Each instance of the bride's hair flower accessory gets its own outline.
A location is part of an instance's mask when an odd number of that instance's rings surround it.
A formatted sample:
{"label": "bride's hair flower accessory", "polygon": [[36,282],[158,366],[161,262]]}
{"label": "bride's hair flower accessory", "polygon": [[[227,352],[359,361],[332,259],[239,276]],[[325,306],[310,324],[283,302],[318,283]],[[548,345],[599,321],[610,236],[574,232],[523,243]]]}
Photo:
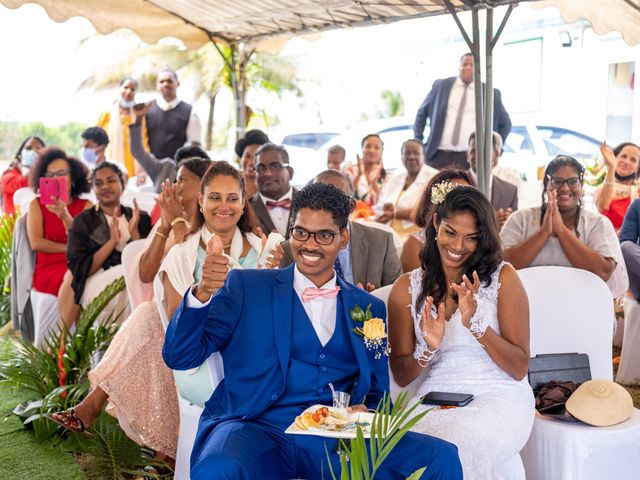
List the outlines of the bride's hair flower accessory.
{"label": "bride's hair flower accessory", "polygon": [[383,354],[388,356],[390,352],[384,321],[382,319],[373,317],[371,310],[371,305],[370,303],[364,311],[359,305],[355,305],[354,309],[350,309],[350,315],[353,321],[363,325],[352,328],[352,331],[363,338],[366,349],[374,352],[374,357],[377,359],[381,358]]}
{"label": "bride's hair flower accessory", "polygon": [[432,204],[437,205],[441,204],[445,199],[448,193],[458,186],[458,185],[449,181],[444,181],[437,184],[432,187],[431,200]]}

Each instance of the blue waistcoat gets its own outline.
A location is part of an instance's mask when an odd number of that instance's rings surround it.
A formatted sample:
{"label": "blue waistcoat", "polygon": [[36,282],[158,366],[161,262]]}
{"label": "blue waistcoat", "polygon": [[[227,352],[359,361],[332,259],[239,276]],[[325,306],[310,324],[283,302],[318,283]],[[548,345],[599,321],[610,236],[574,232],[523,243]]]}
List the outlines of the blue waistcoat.
{"label": "blue waistcoat", "polygon": [[337,390],[351,393],[358,375],[358,364],[349,339],[351,332],[350,320],[345,317],[340,294],[337,299],[337,309],[336,328],[330,340],[323,348],[308,316],[297,295],[293,294],[293,319],[291,333],[291,351],[288,372],[286,377],[284,394],[260,416],[259,420],[281,429],[286,429],[303,410],[315,404],[332,405],[332,395],[327,383],[332,383]]}

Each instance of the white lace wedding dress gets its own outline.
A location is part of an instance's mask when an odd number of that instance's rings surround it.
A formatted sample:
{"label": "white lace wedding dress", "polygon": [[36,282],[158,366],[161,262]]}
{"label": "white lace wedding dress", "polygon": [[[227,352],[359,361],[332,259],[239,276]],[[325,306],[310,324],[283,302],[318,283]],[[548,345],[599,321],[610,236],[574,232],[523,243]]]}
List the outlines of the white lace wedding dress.
{"label": "white lace wedding dress", "polygon": [[[425,380],[418,388],[417,396],[422,396],[432,391],[467,393],[475,395],[473,401],[465,407],[449,409],[433,409],[412,430],[447,440],[458,447],[465,480],[500,478],[493,470],[517,454],[525,444],[531,432],[534,415],[534,398],[526,377],[521,381],[514,380],[492,360],[481,345],[461,322],[461,316],[458,309],[446,323],[445,333],[438,351],[431,360]],[[471,321],[490,326],[499,335],[500,329],[497,314],[498,297],[500,285],[498,281],[503,262],[493,274],[489,286],[481,287],[477,295],[477,310]],[[419,310],[415,310],[415,302],[421,291],[422,283],[422,269],[416,269],[410,273],[411,310],[418,347],[426,347],[419,328]],[[422,405],[420,409],[431,408]]]}

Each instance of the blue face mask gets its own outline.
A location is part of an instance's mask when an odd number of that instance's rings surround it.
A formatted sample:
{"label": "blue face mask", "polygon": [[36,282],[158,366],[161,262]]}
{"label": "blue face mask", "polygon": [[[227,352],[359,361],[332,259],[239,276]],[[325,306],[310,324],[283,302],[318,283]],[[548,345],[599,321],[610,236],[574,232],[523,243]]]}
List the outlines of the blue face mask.
{"label": "blue face mask", "polygon": [[31,149],[23,149],[21,152],[21,161],[22,165],[28,167],[32,166],[35,162],[38,156],[38,154],[35,150]]}
{"label": "blue face mask", "polygon": [[96,163],[98,156],[95,148],[83,148],[81,154],[82,157],[85,162],[92,165]]}

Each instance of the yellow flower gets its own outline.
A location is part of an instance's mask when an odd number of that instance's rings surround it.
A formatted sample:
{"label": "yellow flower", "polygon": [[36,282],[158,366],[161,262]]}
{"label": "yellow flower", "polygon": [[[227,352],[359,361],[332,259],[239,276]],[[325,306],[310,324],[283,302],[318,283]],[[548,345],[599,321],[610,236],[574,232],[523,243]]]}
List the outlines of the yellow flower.
{"label": "yellow flower", "polygon": [[364,322],[362,329],[363,334],[367,339],[372,340],[376,340],[388,337],[387,336],[385,330],[385,325],[382,319],[378,318],[372,318]]}

